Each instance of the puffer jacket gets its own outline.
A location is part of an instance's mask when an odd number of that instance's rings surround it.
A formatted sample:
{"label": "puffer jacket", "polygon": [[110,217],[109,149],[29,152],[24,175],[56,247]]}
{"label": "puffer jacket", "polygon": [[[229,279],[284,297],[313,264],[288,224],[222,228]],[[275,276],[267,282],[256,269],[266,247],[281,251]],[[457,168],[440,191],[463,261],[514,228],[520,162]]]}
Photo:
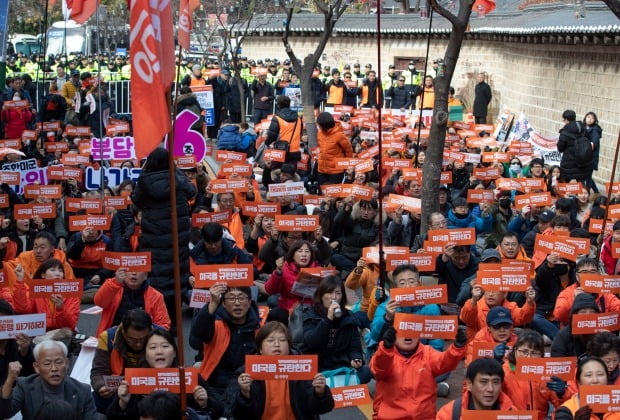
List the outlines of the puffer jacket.
{"label": "puffer jacket", "polygon": [[318,144],[319,148],[318,165],[318,172],[325,174],[337,174],[345,171],[336,167],[335,159],[340,158],[353,157],[353,152],[351,143],[344,133],[341,124],[337,123],[334,127],[326,131],[318,130]]}
{"label": "puffer jacket", "polygon": [[306,312],[303,321],[303,333],[302,354],[318,354],[319,371],[323,371],[351,366],[351,361],[355,359],[363,360],[363,353],[357,320],[350,311],[343,309],[341,317],[330,320],[326,317],[326,312],[321,303],[313,305],[312,309]]}
{"label": "puffer jacket", "polygon": [[[290,311],[296,304],[301,302],[305,299],[292,293],[292,289],[300,271],[299,267],[293,262],[286,261],[283,265],[281,274],[279,274],[274,270],[265,285],[265,290],[270,294],[274,294],[281,293],[277,303],[279,307]],[[310,267],[317,267],[318,263],[314,260],[310,265]]]}
{"label": "puffer jacket", "polygon": [[404,356],[394,347],[386,349],[382,342],[370,362],[370,368],[377,382],[373,405],[373,418],[384,419],[434,419],[436,412],[436,385],[435,378],[444,373],[449,372],[456,368],[465,353],[465,348],[458,348],[452,345],[444,352],[439,352],[431,347],[420,343],[414,353],[409,357]]}
{"label": "puffer jacket", "polygon": [[588,167],[579,166],[575,154],[575,142],[582,132],[584,127],[583,124],[573,121],[562,128],[559,132],[560,133],[557,145],[557,150],[562,153],[562,157],[560,165],[564,178],[569,181],[574,179],[578,181],[584,181],[592,170],[592,163]]}
{"label": "puffer jacket", "polygon": [[[142,235],[140,239],[139,251],[151,251],[151,269],[149,277],[152,286],[166,296],[174,294],[172,244],[172,227],[169,178],[168,170],[151,172],[142,172],[138,180],[131,198],[134,204],[143,211],[141,222]],[[180,266],[182,289],[187,289],[188,285],[189,259],[189,247],[191,222],[190,211],[188,201],[196,195],[196,188],[180,170],[176,168],[176,200]]]}
{"label": "puffer jacket", "polygon": [[448,212],[448,228],[469,228],[473,227],[476,229],[476,233],[486,233],[491,231],[493,227],[493,216],[489,214],[485,216],[476,216],[470,211],[466,217],[462,218],[457,218],[452,208]]}
{"label": "puffer jacket", "polygon": [[227,150],[234,151],[241,150],[242,137],[239,131],[239,126],[231,124],[229,125],[223,125],[220,129],[218,133],[218,137],[217,148],[220,150]]}
{"label": "puffer jacket", "polygon": [[372,245],[378,238],[378,227],[374,220],[354,219],[351,216],[351,211],[346,211],[344,206],[338,213],[334,219],[334,225],[341,226],[344,232],[344,239],[343,239],[340,253],[348,258],[352,261],[357,261],[361,257],[363,248]]}

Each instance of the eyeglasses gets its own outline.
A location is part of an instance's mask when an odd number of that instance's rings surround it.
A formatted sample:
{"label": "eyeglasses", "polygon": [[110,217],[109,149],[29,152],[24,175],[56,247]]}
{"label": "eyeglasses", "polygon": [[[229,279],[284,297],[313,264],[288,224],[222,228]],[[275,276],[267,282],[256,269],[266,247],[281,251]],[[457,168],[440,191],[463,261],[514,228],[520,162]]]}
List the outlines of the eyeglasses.
{"label": "eyeglasses", "polygon": [[245,295],[239,295],[235,296],[227,296],[223,299],[228,303],[233,303],[238,302],[241,304],[245,303],[250,299]]}
{"label": "eyeglasses", "polygon": [[431,223],[431,226],[434,227],[438,227],[447,226],[447,220],[442,220],[444,221],[436,222]]}
{"label": "eyeglasses", "polygon": [[400,82],[404,82],[406,80],[402,79],[399,79]]}
{"label": "eyeglasses", "polygon": [[125,334],[124,337],[126,342],[127,341],[128,343],[139,344],[143,343],[146,341],[147,337],[147,335],[146,335],[142,337],[132,337]]}
{"label": "eyeglasses", "polygon": [[516,351],[520,356],[527,357],[534,357],[534,358],[543,356],[541,355],[543,354],[539,351],[532,350],[532,351],[524,349],[516,349]]}
{"label": "eyeglasses", "polygon": [[352,77],[350,76],[344,76],[345,79],[349,79]]}

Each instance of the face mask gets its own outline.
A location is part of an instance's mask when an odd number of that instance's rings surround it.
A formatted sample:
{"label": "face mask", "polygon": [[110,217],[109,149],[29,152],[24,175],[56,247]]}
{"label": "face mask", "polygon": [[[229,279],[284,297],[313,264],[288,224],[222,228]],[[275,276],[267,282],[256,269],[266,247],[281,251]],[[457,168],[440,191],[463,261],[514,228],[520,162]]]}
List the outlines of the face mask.
{"label": "face mask", "polygon": [[408,67],[411,71],[414,67],[413,65],[409,65]]}
{"label": "face mask", "polygon": [[511,200],[508,198],[503,198],[499,200],[499,206],[504,209],[509,209],[511,204]]}
{"label": "face mask", "polygon": [[519,172],[521,168],[520,165],[516,164],[512,164],[511,166],[510,164],[510,170],[513,172]]}

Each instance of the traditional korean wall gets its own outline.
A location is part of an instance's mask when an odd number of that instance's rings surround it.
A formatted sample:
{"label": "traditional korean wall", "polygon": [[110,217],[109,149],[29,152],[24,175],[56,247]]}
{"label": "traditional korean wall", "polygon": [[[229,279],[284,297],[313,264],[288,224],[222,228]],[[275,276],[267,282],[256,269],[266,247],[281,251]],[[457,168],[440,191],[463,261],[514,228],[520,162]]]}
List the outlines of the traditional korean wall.
{"label": "traditional korean wall", "polygon": [[[541,135],[551,138],[556,137],[562,125],[561,113],[566,109],[574,109],[580,119],[591,110],[598,115],[603,132],[600,168],[595,175],[600,181],[609,180],[611,166],[620,127],[620,51],[616,46],[537,44],[494,42],[488,41],[465,41],[452,84],[465,103],[471,105],[476,74],[480,71],[487,71],[494,96],[490,109],[491,117],[496,117],[501,106],[505,105],[515,112],[525,113],[533,126]],[[339,67],[357,62],[377,66],[376,41],[370,38],[348,37],[337,34],[327,45],[322,63]],[[384,74],[390,64],[395,64],[395,57],[424,57],[426,50],[426,40],[383,39],[381,64]],[[265,36],[246,39],[243,46],[244,54],[253,59],[269,57],[283,59],[287,58],[280,37]],[[293,39],[292,46],[299,58],[313,52],[318,38]],[[446,40],[431,40],[429,61],[443,56],[447,44]]]}

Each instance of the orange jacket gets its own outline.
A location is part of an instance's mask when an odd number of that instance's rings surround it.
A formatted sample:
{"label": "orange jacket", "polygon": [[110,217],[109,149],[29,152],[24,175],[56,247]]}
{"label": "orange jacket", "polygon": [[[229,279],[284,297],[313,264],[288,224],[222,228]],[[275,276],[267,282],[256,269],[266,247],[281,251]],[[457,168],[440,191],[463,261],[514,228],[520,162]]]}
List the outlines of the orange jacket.
{"label": "orange jacket", "polygon": [[[467,333],[468,339],[473,338],[477,332],[487,326],[486,321],[487,315],[490,309],[483,296],[475,305],[472,299],[467,300],[463,306],[460,313],[460,319],[467,325]],[[505,298],[501,306],[510,310],[512,319],[515,326],[527,324],[531,322],[536,312],[536,306],[535,302],[530,303],[526,303],[520,308],[516,303],[508,301]]]}
{"label": "orange jacket", "polygon": [[516,257],[511,259],[505,256],[502,251],[500,246],[498,245],[495,249],[500,253],[501,259],[501,261],[511,260],[526,261],[530,261],[530,260],[522,246],[519,246],[519,250],[517,255],[516,256]]}
{"label": "orange jacket", "polygon": [[[553,313],[554,318],[561,323],[562,326],[568,325],[572,308],[575,298],[574,292],[577,287],[579,287],[577,283],[574,283],[561,291],[557,298]],[[595,299],[598,307],[604,312],[620,312],[620,299],[613,294],[606,293],[602,294],[598,294]]]}
{"label": "orange jacket", "polygon": [[[455,401],[453,400],[447,404],[442,407],[437,414],[436,420],[453,420],[453,408]],[[498,398],[499,404],[499,409],[502,411],[511,411],[515,410],[511,399],[508,395],[503,392],[501,392]],[[462,396],[461,411],[461,415],[457,418],[461,419],[463,411],[467,409],[469,402],[469,393],[467,390]]]}
{"label": "orange jacket", "polygon": [[[364,106],[368,104],[369,100],[369,86],[365,84],[360,88],[361,94],[361,98],[360,105]],[[383,99],[382,92],[381,83],[377,81],[376,90],[375,94],[377,105],[383,106]]]}
{"label": "orange jacket", "polygon": [[215,320],[215,329],[213,337],[210,343],[204,343],[204,354],[202,364],[199,373],[204,380],[207,381],[212,373],[218,365],[230,342],[231,332],[223,320]]}
{"label": "orange jacket", "polygon": [[72,267],[86,269],[102,269],[102,264],[103,252],[105,252],[107,245],[101,236],[95,243],[86,243],[81,253],[79,258],[74,259],[70,257],[69,261]]}
{"label": "orange jacket", "polygon": [[545,420],[548,409],[548,404],[551,403],[556,409],[573,394],[568,387],[561,398],[554,392],[549,389],[546,382],[516,380],[515,375],[515,367],[506,361],[503,365],[505,375],[502,390],[505,394],[509,395],[516,410],[537,410],[539,420]]}
{"label": "orange jacket", "polygon": [[[562,407],[568,408],[573,415],[574,415],[576,411],[580,408],[579,398],[578,394],[576,394],[564,403]],[[620,420],[620,413],[608,413],[603,415],[602,420]],[[589,419],[593,420],[601,420],[594,412]]]}
{"label": "orange jacket", "polygon": [[[465,366],[467,366],[472,362],[473,358],[473,347],[474,343],[479,342],[491,343],[500,344],[497,342],[495,342],[490,332],[488,327],[486,327],[477,332],[473,339],[468,342],[467,348],[467,352],[465,362]],[[518,336],[513,332],[510,337],[510,338],[506,344],[510,347],[513,347],[517,340]]]}
{"label": "orange jacket", "polygon": [[455,369],[465,353],[465,348],[458,348],[452,345],[444,352],[437,351],[431,347],[420,343],[414,354],[409,357],[402,356],[395,347],[386,350],[382,341],[370,362],[370,368],[376,380],[376,391],[373,403],[373,419],[403,419],[407,418],[434,419],[436,412],[436,386],[435,377]]}
{"label": "orange jacket", "polygon": [[[97,336],[112,326],[114,318],[121,302],[125,288],[113,278],[106,280],[94,296],[94,303],[102,308],[103,310],[97,332]],[[151,286],[147,286],[144,290],[144,309],[151,317],[153,323],[165,329],[169,329],[171,322],[164,302],[163,295]]]}
{"label": "orange jacket", "polygon": [[50,298],[30,298],[29,287],[23,282],[16,282],[14,292],[14,309],[17,314],[23,314],[46,313],[46,331],[62,328],[68,328],[73,331],[76,329],[80,310],[80,298],[65,298],[62,309],[58,310],[52,302]]}
{"label": "orange jacket", "polygon": [[[231,215],[229,223],[221,223],[222,227],[226,228],[233,237],[238,248],[243,249],[245,248],[243,228],[243,223],[241,220],[240,213],[237,211],[233,211]],[[219,207],[214,210],[219,211]]]}
{"label": "orange jacket", "polygon": [[345,171],[337,167],[335,160],[337,158],[353,157],[353,152],[351,142],[345,135],[341,125],[337,122],[334,127],[326,131],[319,129],[317,136],[319,150],[318,161],[318,172],[325,174],[335,174],[342,173]]}
{"label": "orange jacket", "polygon": [[424,88],[423,96],[422,94],[418,98],[418,108],[425,109],[433,109],[434,107],[435,94],[434,89],[433,87],[429,88]]}
{"label": "orange jacket", "polygon": [[345,284],[346,287],[354,290],[362,287],[362,299],[360,305],[360,311],[368,312],[370,301],[370,297],[374,296],[373,291],[375,288],[379,274],[379,265],[373,264],[372,266],[364,268],[361,274],[357,274],[354,269],[347,277]]}
{"label": "orange jacket", "polygon": [[[17,279],[16,278],[14,270],[17,265],[21,265],[24,271],[25,280],[30,280],[41,264],[36,259],[33,251],[26,251],[21,253],[14,259],[10,261],[5,261],[4,265],[7,281],[6,283],[11,290],[13,290]],[[67,262],[65,253],[59,249],[55,249],[54,253],[52,257],[60,260],[63,264],[64,275],[65,279],[75,279],[71,266]]]}

